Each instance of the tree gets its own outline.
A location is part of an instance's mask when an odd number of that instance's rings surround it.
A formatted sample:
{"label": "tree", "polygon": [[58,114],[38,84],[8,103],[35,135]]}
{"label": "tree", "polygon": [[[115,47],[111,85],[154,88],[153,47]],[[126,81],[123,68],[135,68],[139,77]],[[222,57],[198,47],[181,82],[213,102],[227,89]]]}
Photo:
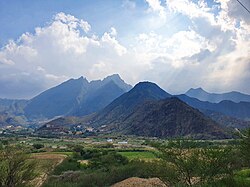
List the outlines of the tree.
{"label": "tree", "polygon": [[205,184],[211,184],[224,177],[226,177],[233,176],[233,172],[236,166],[235,161],[234,153],[230,147],[222,147],[220,148],[207,148],[199,149],[198,153],[196,153],[199,158],[198,160],[197,167],[197,175],[200,179],[200,183]]}
{"label": "tree", "polygon": [[22,149],[18,149],[14,147],[7,147],[1,150],[0,151],[0,187],[17,187],[26,186],[29,182],[31,180],[35,178],[35,162],[29,158],[28,154],[25,153]]}
{"label": "tree", "polygon": [[33,147],[36,149],[40,149],[44,147],[44,145],[42,144],[33,144]]}
{"label": "tree", "polygon": [[175,174],[176,172],[179,179],[177,180],[180,181],[185,184],[191,187],[193,183],[192,179],[196,176],[198,157],[193,149],[193,145],[191,141],[181,140],[177,140],[175,141],[169,141],[167,146],[159,146],[158,148],[161,152],[161,158],[165,161],[172,164],[173,165],[175,169]]}
{"label": "tree", "polygon": [[250,129],[246,130],[246,131],[242,137],[241,143],[240,146],[240,150],[241,156],[244,162],[244,166],[245,165],[248,167],[250,167]]}
{"label": "tree", "polygon": [[182,184],[189,186],[193,186],[195,184],[205,184],[212,183],[219,179],[232,175],[233,167],[233,153],[230,147],[216,148],[200,148],[197,146],[195,141],[187,140],[177,140],[175,141],[170,141],[166,147],[162,146],[158,147],[161,153],[161,158],[168,163],[173,165],[178,177]]}

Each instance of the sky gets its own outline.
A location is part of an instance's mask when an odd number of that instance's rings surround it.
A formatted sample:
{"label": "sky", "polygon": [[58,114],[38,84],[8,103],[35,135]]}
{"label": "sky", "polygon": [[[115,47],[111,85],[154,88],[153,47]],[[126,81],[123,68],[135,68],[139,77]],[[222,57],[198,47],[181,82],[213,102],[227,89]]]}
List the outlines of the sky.
{"label": "sky", "polygon": [[[83,76],[90,80],[102,79],[109,75],[118,73],[127,83],[134,85],[141,81],[149,81],[154,82],[171,94],[185,93],[190,88],[201,87],[210,92],[223,93],[221,92],[238,91],[250,94],[250,15],[236,0],[106,0],[35,0],[0,0],[0,98],[25,99],[31,98],[45,90],[71,78],[76,78]],[[244,5],[250,9],[250,0],[240,0]]]}

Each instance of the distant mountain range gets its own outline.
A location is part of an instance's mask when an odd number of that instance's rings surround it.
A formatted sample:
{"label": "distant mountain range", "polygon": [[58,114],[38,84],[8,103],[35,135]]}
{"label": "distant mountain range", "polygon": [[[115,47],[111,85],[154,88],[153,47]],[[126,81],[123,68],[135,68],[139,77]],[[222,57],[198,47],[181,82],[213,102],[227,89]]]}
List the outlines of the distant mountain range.
{"label": "distant mountain range", "polygon": [[245,120],[249,120],[250,118],[250,102],[241,102],[237,103],[230,101],[226,100],[219,103],[214,103],[201,101],[198,99],[190,97],[186,95],[182,94],[183,95],[178,95],[177,97],[188,104],[189,105],[202,111],[207,110],[218,112],[224,115],[230,116],[236,118]]}
{"label": "distant mountain range", "polygon": [[202,101],[208,101],[214,103],[218,103],[224,100],[227,100],[232,101],[237,103],[242,101],[245,102],[250,102],[250,95],[240,93],[240,92],[233,91],[233,92],[219,94],[215,93],[209,93],[204,90],[201,88],[194,89],[192,88],[186,92],[185,95],[195,98],[196,98]]}
{"label": "distant mountain range", "polygon": [[229,128],[245,129],[250,128],[250,121],[241,120],[236,118],[221,114],[221,113],[208,110],[203,110],[202,113],[209,117],[213,120],[222,125]]}
{"label": "distant mountain range", "polygon": [[[107,77],[102,80],[89,81],[85,78],[71,79],[57,86],[43,92],[30,100],[16,100],[0,99],[0,125],[15,124],[13,125],[32,123],[54,118],[52,126],[58,129],[71,125],[93,127],[101,130],[101,131],[144,136],[169,137],[186,136],[191,136],[197,138],[223,138],[228,137],[227,128],[234,128],[243,129],[249,127],[250,115],[250,102],[246,102],[248,95],[234,92],[223,94],[210,94],[201,89],[191,89],[185,94],[173,96],[162,89],[154,83],[148,82],[140,82],[133,87],[124,82],[119,75],[115,74]],[[196,98],[198,98],[203,99],[208,101],[202,101]],[[48,130],[54,131],[52,127]],[[46,132],[46,126],[43,126],[44,129]],[[51,127],[51,123],[47,123]]]}
{"label": "distant mountain range", "polygon": [[85,115],[95,112],[103,108],[115,99],[133,87],[128,85],[121,79],[119,75],[115,74],[116,75],[109,76],[102,80],[93,81],[89,82],[85,78],[81,77],[78,79],[71,79],[57,86],[45,91],[37,96],[30,100],[26,107],[24,108],[25,116],[30,119],[35,118],[52,118],[56,116],[67,115],[74,115],[78,116]]}

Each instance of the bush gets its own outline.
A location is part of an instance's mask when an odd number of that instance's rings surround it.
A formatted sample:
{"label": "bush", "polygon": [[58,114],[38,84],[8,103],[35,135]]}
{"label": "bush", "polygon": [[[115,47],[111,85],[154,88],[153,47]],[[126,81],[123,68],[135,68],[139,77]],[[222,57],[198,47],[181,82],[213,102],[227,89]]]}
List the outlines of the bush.
{"label": "bush", "polygon": [[12,147],[7,147],[1,150],[0,151],[0,186],[4,187],[5,186],[15,187],[16,186],[25,186],[30,183],[28,182],[31,180],[35,178],[36,176],[35,170],[36,166],[34,161],[30,160],[29,155],[20,148],[15,147],[11,146]]}
{"label": "bush", "polygon": [[33,147],[36,149],[40,149],[44,147],[44,145],[42,144],[33,144]]}
{"label": "bush", "polygon": [[63,162],[54,169],[53,174],[57,175],[61,174],[66,171],[76,171],[81,169],[80,163],[78,162],[74,159],[70,158],[66,158]]}
{"label": "bush", "polygon": [[45,187],[59,186],[66,187],[72,186],[75,187],[100,187],[109,186],[113,184],[128,178],[133,177],[143,177],[141,178],[157,177],[162,178],[164,171],[167,167],[163,167],[162,163],[158,162],[147,162],[136,160],[128,163],[124,165],[114,166],[110,167],[109,171],[106,171],[98,169],[90,170],[86,170],[81,172],[77,171],[73,172],[66,172],[59,176],[54,176],[49,178],[49,179],[44,186]]}
{"label": "bush", "polygon": [[89,164],[91,168],[93,168],[97,169],[102,168],[106,170],[109,170],[110,167],[118,166],[120,165],[124,165],[128,163],[128,159],[125,157],[115,152],[108,152],[107,154],[101,155],[98,157],[93,157],[95,158],[91,159],[90,164]]}

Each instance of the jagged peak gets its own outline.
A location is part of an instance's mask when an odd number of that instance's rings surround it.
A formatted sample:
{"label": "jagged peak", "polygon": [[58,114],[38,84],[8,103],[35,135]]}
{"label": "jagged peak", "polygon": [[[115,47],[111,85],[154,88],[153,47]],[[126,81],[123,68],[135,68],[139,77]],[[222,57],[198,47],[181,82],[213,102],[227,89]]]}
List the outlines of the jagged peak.
{"label": "jagged peak", "polygon": [[200,92],[201,94],[201,92],[205,93],[209,93],[206,91],[201,87],[196,87],[198,88],[191,88],[185,93],[196,92]]}
{"label": "jagged peak", "polygon": [[101,81],[106,82],[112,81],[116,84],[121,88],[126,91],[129,91],[132,87],[132,86],[128,84],[121,78],[119,74],[112,74],[114,75],[110,75],[105,78]]}

